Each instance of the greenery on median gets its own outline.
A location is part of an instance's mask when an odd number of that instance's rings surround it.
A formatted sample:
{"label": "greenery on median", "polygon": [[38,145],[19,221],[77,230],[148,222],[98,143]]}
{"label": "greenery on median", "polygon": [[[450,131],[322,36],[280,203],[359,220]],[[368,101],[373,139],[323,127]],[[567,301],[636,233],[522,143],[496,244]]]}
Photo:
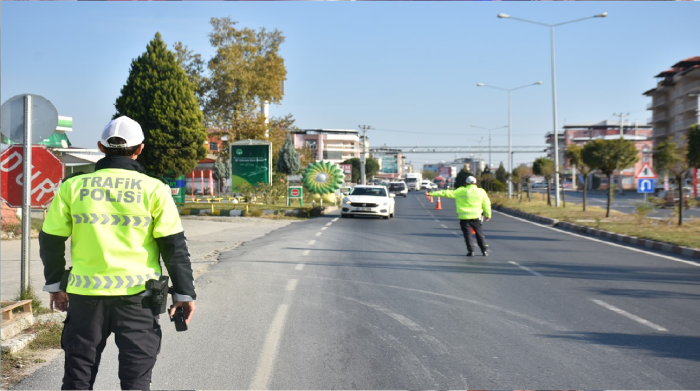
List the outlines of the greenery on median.
{"label": "greenery on median", "polygon": [[637,212],[628,214],[612,210],[609,217],[606,217],[606,209],[589,205],[584,213],[580,204],[567,202],[565,207],[556,208],[547,205],[546,201],[536,196],[532,196],[532,201],[528,202],[525,196],[523,200],[515,199],[509,200],[505,195],[491,193],[490,197],[494,207],[501,206],[519,210],[525,212],[575,224],[646,239],[695,248],[700,248],[700,219],[694,217],[687,221],[681,226],[677,226],[677,207],[672,215],[664,218],[652,217],[647,217],[646,212],[651,211],[641,204],[637,207]]}

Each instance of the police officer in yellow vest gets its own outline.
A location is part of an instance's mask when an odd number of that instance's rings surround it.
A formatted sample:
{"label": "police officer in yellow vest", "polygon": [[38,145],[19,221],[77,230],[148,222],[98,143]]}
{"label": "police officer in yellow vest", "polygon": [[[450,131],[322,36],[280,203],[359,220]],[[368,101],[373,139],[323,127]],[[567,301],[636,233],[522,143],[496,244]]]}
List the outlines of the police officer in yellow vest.
{"label": "police officer in yellow vest", "polygon": [[489,197],[485,190],[476,186],[477,179],[472,176],[467,176],[465,185],[455,190],[444,190],[425,193],[435,197],[455,198],[456,204],[457,214],[460,221],[460,227],[463,233],[467,249],[467,256],[474,256],[474,249],[473,240],[471,234],[471,228],[473,228],[476,236],[477,243],[483,255],[488,257],[489,253],[488,245],[485,242],[485,238],[483,234],[481,218],[483,213],[486,221],[489,221],[491,217],[491,205]]}
{"label": "police officer in yellow vest", "polygon": [[[61,343],[66,356],[62,389],[92,389],[106,342],[111,332],[119,349],[119,376],[122,389],[150,390],[151,375],[162,343],[158,312],[149,299],[145,281],[159,278],[162,273],[160,255],[173,285],[175,302],[170,314],[174,314],[177,307],[182,307],[187,324],[195,311],[195,295],[193,274],[185,237],[178,212],[167,184],[147,175],[135,158],[144,150],[143,133],[139,124],[125,115],[108,122],[97,145],[106,156],[97,162],[94,173],[75,176],[65,180],[54,197],[39,237],[41,258],[44,264],[46,284],[44,290],[50,292],[50,308],[67,312]],[[65,274],[65,242],[71,236],[72,270]]]}

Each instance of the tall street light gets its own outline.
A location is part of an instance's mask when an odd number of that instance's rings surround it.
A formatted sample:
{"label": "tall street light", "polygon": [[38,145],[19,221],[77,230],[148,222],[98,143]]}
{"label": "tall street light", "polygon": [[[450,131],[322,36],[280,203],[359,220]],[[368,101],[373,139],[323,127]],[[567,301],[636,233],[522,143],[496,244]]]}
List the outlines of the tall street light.
{"label": "tall street light", "polygon": [[554,131],[553,131],[555,155],[555,206],[559,207],[560,202],[559,183],[559,160],[557,124],[557,109],[556,86],[555,52],[554,37],[554,27],[594,18],[603,17],[607,17],[607,11],[599,14],[592,16],[555,24],[546,24],[521,18],[513,17],[504,13],[498,13],[497,18],[511,19],[534,24],[549,27],[550,29],[551,53],[552,85],[553,113]]}
{"label": "tall street light", "polygon": [[471,125],[472,128],[477,128],[481,129],[486,130],[489,132],[489,169],[490,171],[492,167],[491,158],[491,131],[508,127],[507,125],[493,128],[486,128],[474,125]]}
{"label": "tall street light", "polygon": [[[530,86],[537,85],[541,85],[543,81],[539,81],[534,83],[510,89],[506,89],[504,88],[487,85],[483,83],[477,83],[477,87],[487,87],[504,91],[508,91],[508,173],[512,173],[512,152],[511,154],[512,146],[511,121],[511,92],[520,89]],[[512,182],[510,179],[510,175],[508,180],[507,193],[509,199],[512,195]]]}

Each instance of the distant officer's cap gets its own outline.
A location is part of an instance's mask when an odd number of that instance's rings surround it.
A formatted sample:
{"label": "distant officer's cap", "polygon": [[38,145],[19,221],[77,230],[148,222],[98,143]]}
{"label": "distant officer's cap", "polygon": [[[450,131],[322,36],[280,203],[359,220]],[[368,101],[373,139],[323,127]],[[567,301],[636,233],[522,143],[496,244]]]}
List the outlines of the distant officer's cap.
{"label": "distant officer's cap", "polygon": [[[100,142],[104,146],[110,148],[126,148],[140,145],[144,139],[142,128],[136,121],[126,116],[121,116],[109,122],[104,128]],[[117,137],[126,141],[126,144],[117,144],[109,143],[108,140],[113,137]]]}
{"label": "distant officer's cap", "polygon": [[476,178],[472,176],[468,176],[466,179],[466,183],[469,184],[476,184],[477,182]]}

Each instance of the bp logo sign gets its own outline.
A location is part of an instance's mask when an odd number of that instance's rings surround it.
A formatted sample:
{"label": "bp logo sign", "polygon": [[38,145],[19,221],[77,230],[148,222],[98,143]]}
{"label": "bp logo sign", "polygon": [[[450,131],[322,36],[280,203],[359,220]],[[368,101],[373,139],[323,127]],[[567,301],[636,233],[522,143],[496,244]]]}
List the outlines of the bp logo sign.
{"label": "bp logo sign", "polygon": [[236,154],[240,156],[240,154],[241,156],[243,152],[242,149],[236,149]]}

